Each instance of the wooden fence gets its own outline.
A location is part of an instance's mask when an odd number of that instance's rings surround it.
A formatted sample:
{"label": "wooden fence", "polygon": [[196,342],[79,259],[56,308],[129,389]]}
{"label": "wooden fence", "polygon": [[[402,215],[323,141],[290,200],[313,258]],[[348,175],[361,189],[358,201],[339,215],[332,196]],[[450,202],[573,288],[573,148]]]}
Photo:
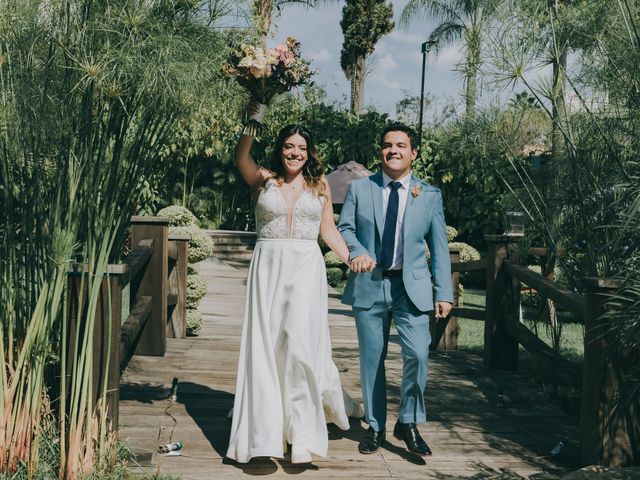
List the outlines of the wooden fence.
{"label": "wooden fence", "polygon": [[[610,322],[604,314],[607,301],[621,286],[621,282],[615,279],[585,278],[586,295],[582,296],[563,288],[549,278],[518,264],[510,245],[515,239],[505,235],[486,235],[485,239],[488,247],[486,259],[463,263],[459,262],[460,249],[451,248],[452,278],[455,293],[452,314],[449,319],[437,320],[434,327],[434,344],[441,350],[457,348],[458,317],[484,321],[484,364],[492,369],[516,370],[518,366],[520,344],[536,359],[543,375],[581,391],[580,431],[581,435],[581,462],[585,465],[596,464],[610,466],[638,465],[640,461],[638,438],[640,434],[640,408],[636,404],[626,411],[616,411],[611,407],[621,379],[640,358],[639,352],[618,352],[615,363],[608,355],[612,332]],[[585,327],[584,359],[581,364],[570,361],[556,352],[520,321],[520,295],[522,283],[537,291],[544,300],[549,299],[583,319]],[[484,310],[458,307],[458,294],[459,272],[486,271],[486,301]],[[547,255],[547,250],[540,248],[533,248],[527,253],[535,255]]]}
{"label": "wooden fence", "polygon": [[[122,264],[110,265],[107,276],[102,282],[93,332],[93,399],[97,402],[101,389],[101,381],[107,376],[107,414],[114,428],[118,429],[119,395],[120,376],[133,354],[157,356],[165,356],[167,337],[185,338],[186,334],[186,302],[188,251],[188,237],[168,235],[168,217],[132,217],[131,222],[131,236],[133,248]],[[78,312],[78,305],[86,305],[87,295],[87,282],[83,280],[84,270],[78,265],[68,278],[69,319],[68,352],[74,352],[73,343],[78,328],[83,328],[86,312]],[[68,364],[72,365],[75,359],[68,357]],[[81,287],[85,291],[80,295]]]}

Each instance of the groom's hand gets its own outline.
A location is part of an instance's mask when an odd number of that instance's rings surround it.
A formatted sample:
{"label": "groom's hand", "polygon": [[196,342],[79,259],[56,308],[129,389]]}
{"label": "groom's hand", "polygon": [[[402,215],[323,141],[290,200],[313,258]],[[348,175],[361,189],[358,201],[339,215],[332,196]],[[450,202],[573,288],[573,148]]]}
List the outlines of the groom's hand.
{"label": "groom's hand", "polygon": [[451,312],[452,306],[449,302],[436,302],[435,305],[435,318],[446,318],[449,314]]}
{"label": "groom's hand", "polygon": [[351,270],[357,273],[371,272],[375,268],[376,264],[374,260],[368,255],[363,255],[356,257],[352,260],[351,265]]}

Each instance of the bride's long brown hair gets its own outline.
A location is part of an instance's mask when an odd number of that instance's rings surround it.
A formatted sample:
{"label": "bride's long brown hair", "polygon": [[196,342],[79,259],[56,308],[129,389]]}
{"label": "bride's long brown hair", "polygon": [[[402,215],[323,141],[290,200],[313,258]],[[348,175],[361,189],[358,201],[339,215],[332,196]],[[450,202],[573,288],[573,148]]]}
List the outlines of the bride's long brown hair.
{"label": "bride's long brown hair", "polygon": [[295,124],[285,126],[280,130],[274,147],[269,166],[270,171],[275,179],[281,184],[285,174],[282,156],[283,147],[287,139],[295,134],[299,134],[305,139],[307,146],[307,160],[302,170],[302,174],[308,189],[312,191],[318,197],[325,195],[325,186],[322,180],[324,172],[324,166],[317,153],[311,134],[305,127]]}

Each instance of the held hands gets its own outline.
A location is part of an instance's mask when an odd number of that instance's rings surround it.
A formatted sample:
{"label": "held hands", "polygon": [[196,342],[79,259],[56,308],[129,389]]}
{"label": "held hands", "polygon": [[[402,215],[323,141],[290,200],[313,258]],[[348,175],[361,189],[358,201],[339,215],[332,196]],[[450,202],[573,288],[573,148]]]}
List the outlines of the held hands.
{"label": "held hands", "polygon": [[[356,273],[370,272],[376,267],[376,263],[370,256],[365,254],[354,258],[350,265],[351,270]],[[435,318],[446,318],[450,313],[452,309],[452,306],[449,302],[437,301],[434,306],[435,310]]]}
{"label": "held hands", "polygon": [[451,312],[452,306],[450,303],[446,302],[442,302],[438,301],[440,302],[435,302],[435,306],[434,304],[435,309],[434,314],[435,312],[435,318],[446,318],[449,314]]}
{"label": "held hands", "polygon": [[353,272],[358,273],[370,272],[376,267],[376,263],[370,256],[365,254],[354,258],[351,263],[350,267]]}

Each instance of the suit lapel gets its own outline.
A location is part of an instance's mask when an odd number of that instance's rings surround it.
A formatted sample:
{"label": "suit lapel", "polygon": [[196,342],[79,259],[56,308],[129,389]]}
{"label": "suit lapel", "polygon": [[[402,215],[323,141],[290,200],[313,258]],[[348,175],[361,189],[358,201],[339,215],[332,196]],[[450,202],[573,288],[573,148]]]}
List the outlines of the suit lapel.
{"label": "suit lapel", "polygon": [[418,184],[419,180],[412,175],[410,181],[409,190],[407,193],[407,197],[403,219],[403,242],[406,249],[407,241],[407,236],[409,231],[412,227],[412,223],[413,217],[412,212],[415,199],[412,194],[412,189]]}
{"label": "suit lapel", "polygon": [[372,198],[372,202],[374,210],[375,222],[380,241],[382,238],[382,234],[384,221],[383,216],[383,180],[382,173],[377,173],[372,177],[372,181],[370,183]]}

